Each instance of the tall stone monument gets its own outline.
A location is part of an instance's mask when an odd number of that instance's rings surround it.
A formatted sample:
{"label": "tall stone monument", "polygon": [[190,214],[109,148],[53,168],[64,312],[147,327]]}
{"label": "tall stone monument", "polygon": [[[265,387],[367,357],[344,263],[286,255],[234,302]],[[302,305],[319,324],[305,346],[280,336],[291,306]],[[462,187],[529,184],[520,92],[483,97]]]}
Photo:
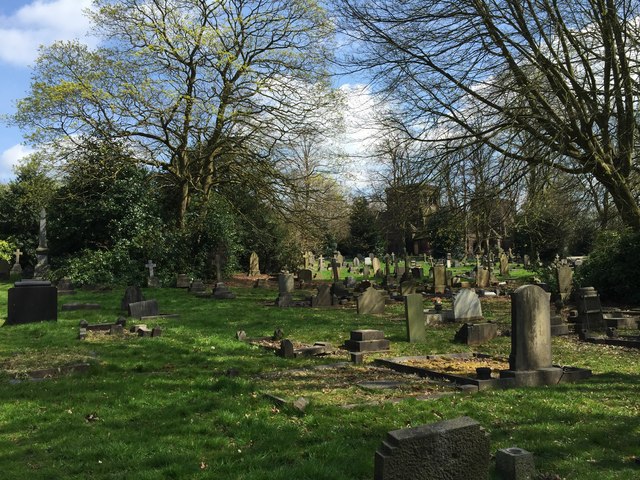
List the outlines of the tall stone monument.
{"label": "tall stone monument", "polygon": [[39,242],[37,250],[36,248],[37,263],[34,269],[34,279],[41,280],[45,279],[49,273],[48,252],[49,250],[47,245],[46,228],[47,223],[46,216],[46,212],[44,208],[42,208],[40,213],[39,224]]}

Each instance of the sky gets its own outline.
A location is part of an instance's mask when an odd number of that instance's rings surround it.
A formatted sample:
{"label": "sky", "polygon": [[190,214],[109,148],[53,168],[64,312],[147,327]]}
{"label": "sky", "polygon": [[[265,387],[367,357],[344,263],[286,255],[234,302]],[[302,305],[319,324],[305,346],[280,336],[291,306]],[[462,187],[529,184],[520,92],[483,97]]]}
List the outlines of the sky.
{"label": "sky", "polygon": [[[0,0],[0,118],[14,112],[16,101],[28,94],[32,67],[41,45],[48,45],[58,40],[72,40],[77,39],[91,46],[95,45],[95,40],[85,34],[91,26],[83,11],[91,6],[91,0]],[[373,105],[367,88],[348,80],[342,80],[342,87],[348,95],[350,111],[347,117],[347,130],[346,150],[351,153],[361,149],[371,131],[362,128],[362,124],[369,124],[368,111]],[[4,183],[13,178],[13,165],[32,150],[25,145],[21,131],[0,121],[0,182]]]}

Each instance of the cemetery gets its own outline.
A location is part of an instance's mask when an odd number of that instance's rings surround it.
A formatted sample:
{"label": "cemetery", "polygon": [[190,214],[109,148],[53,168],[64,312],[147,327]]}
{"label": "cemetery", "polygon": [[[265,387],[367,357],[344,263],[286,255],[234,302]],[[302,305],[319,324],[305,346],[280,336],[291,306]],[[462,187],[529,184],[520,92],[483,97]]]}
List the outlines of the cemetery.
{"label": "cemetery", "polygon": [[[0,117],[6,129],[23,137],[2,153],[0,191],[0,479],[447,480],[637,480],[640,476],[640,171],[638,66],[640,1],[405,1],[379,0],[285,1],[18,0],[0,8],[3,24],[12,25],[0,62],[16,51],[6,78],[29,68],[31,83]],[[69,27],[50,33],[41,22],[67,26],[82,7],[91,38]]]}
{"label": "cemetery", "polygon": [[[601,478],[634,478],[639,471],[635,448],[622,434],[635,422],[634,399],[640,391],[635,380],[640,361],[634,347],[588,341],[602,330],[602,338],[615,339],[606,328],[632,333],[637,326],[632,310],[611,311],[604,323],[597,323],[591,308],[586,321],[580,321],[581,309],[569,298],[560,313],[569,333],[552,337],[550,295],[530,282],[532,273],[512,263],[508,279],[513,288],[498,295],[483,295],[481,288],[445,286],[444,292],[435,294],[426,265],[424,278],[415,280],[416,292],[398,296],[399,282],[366,281],[362,271],[338,272],[342,304],[331,308],[336,276],[330,264],[309,283],[290,282],[288,274],[272,276],[257,290],[252,277],[237,273],[224,279],[236,298],[222,302],[205,302],[181,286],[76,290],[73,303],[56,303],[56,318],[19,320],[0,329],[1,372],[3,404],[9,405],[18,394],[44,410],[35,429],[13,430],[14,448],[7,456],[14,472],[22,471],[21,452],[31,441],[44,442],[54,432],[66,441],[56,447],[57,454],[71,456],[76,472],[109,468],[111,460],[133,474],[196,475],[207,471],[236,479],[238,468],[254,472],[245,478],[287,478],[293,471],[302,478],[399,479],[421,464],[420,471],[451,469],[461,479],[477,469],[488,479],[517,478],[593,478],[594,467]],[[458,462],[459,454],[447,450],[448,466],[427,456],[403,461],[404,436],[441,431],[441,424],[455,429],[478,424],[487,443],[470,464]],[[100,447],[85,443],[88,435],[102,439],[102,443],[123,442],[123,451],[104,458]],[[45,450],[30,448],[30,457],[37,470],[54,474],[56,467],[44,465]],[[30,425],[31,415],[16,402],[9,425]],[[156,455],[142,462],[132,461],[151,445],[162,458],[179,454],[181,459],[162,463]],[[470,438],[465,434],[445,448],[466,451]],[[298,308],[278,308],[272,299],[287,295]],[[294,451],[304,456],[285,468],[277,466]],[[140,399],[150,418],[140,419],[134,399]],[[333,460],[319,465],[314,456],[325,456],[331,448]],[[135,420],[135,428],[113,430],[118,423]],[[12,284],[3,284],[5,307]],[[347,276],[355,277],[352,288],[342,285]],[[519,328],[529,332],[525,338],[517,337]],[[172,441],[167,443],[162,432],[171,432]],[[534,472],[527,477],[508,472]],[[413,440],[429,443],[421,434]],[[436,311],[439,320],[427,321]],[[322,432],[334,432],[330,441]]]}

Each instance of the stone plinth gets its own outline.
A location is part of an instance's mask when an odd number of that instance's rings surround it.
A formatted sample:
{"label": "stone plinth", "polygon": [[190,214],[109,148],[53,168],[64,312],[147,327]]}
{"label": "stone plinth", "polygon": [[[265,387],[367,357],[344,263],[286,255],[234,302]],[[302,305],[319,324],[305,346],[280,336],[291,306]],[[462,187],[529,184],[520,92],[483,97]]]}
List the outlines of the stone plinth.
{"label": "stone plinth", "polygon": [[502,480],[535,480],[536,474],[534,458],[532,453],[516,447],[501,449],[496,452],[496,471]]}

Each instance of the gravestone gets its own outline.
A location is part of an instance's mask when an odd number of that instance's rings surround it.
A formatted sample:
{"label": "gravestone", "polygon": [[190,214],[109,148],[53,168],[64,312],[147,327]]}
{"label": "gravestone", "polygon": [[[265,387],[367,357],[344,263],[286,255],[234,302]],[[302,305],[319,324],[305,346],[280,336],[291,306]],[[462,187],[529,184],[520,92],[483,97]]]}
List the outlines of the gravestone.
{"label": "gravestone", "polygon": [[157,300],[153,299],[144,301],[129,303],[128,310],[130,316],[134,318],[139,318],[149,316],[159,316],[159,309],[158,305]]}
{"label": "gravestone", "polygon": [[74,294],[76,293],[74,289],[73,290],[73,285],[70,279],[65,277],[60,280],[57,285],[57,289],[58,295],[65,294]]}
{"label": "gravestone", "polygon": [[560,297],[563,302],[570,298],[572,292],[573,282],[573,269],[569,265],[563,264],[559,264],[556,268],[556,278]]}
{"label": "gravestone", "polygon": [[356,256],[353,260],[353,266],[357,268],[360,266],[360,259]]}
{"label": "gravestone", "polygon": [[413,267],[415,268],[411,268],[411,273],[413,278],[416,279],[422,279],[423,277],[423,268],[421,267]]}
{"label": "gravestone", "polygon": [[318,271],[320,271],[320,272],[324,270],[324,258],[321,254],[319,257],[318,266]]}
{"label": "gravestone", "polygon": [[176,279],[176,288],[187,289],[191,286],[191,281],[187,274],[177,274]]}
{"label": "gravestone", "polygon": [[525,254],[523,258],[523,265],[525,269],[529,269],[531,265],[531,263],[530,256],[527,254]]}
{"label": "gravestone", "polygon": [[372,260],[372,266],[373,274],[374,276],[378,274],[379,273],[381,268],[380,261],[377,257],[374,257]]}
{"label": "gravestone", "polygon": [[342,267],[344,264],[344,256],[338,251],[336,251],[334,255],[334,257],[337,263],[338,263],[338,267]]}
{"label": "gravestone", "polygon": [[334,258],[331,263],[332,267],[333,281],[335,283],[339,282],[340,270],[339,272],[340,265],[338,261]]}
{"label": "gravestone", "polygon": [[369,277],[371,272],[370,271],[370,266],[365,264],[365,265],[363,268],[363,277],[366,281]]}
{"label": "gravestone", "polygon": [[160,286],[160,284],[159,280],[155,275],[154,269],[157,265],[152,262],[154,261],[150,260],[149,259],[146,265],[145,263],[145,267],[149,270],[149,272],[147,280],[147,286],[151,288],[156,288]]}
{"label": "gravestone", "polygon": [[502,252],[500,256],[500,275],[505,276],[509,275],[509,259],[508,255],[504,252]]}
{"label": "gravestone", "polygon": [[498,329],[497,324],[491,323],[478,323],[474,324],[466,323],[455,333],[454,340],[469,345],[481,345],[497,337],[498,333]]}
{"label": "gravestone", "polygon": [[446,268],[449,269],[452,267],[452,257],[451,253],[447,253],[446,256]]}
{"label": "gravestone", "polygon": [[407,328],[408,341],[412,343],[419,342],[423,342],[426,340],[425,329],[425,322],[423,310],[423,299],[421,294],[414,294],[405,295],[405,316]]}
{"label": "gravestone", "polygon": [[140,286],[128,286],[125,291],[123,299],[121,300],[120,309],[124,311],[128,311],[129,304],[132,303],[144,301],[144,297],[141,290]]}
{"label": "gravestone", "polygon": [[15,255],[15,261],[10,271],[10,281],[19,281],[22,276],[22,268],[20,264],[20,257],[23,253],[18,247],[14,253]]}
{"label": "gravestone", "polygon": [[276,306],[281,307],[287,307],[291,305],[292,301],[292,292],[294,291],[295,285],[294,275],[289,273],[281,273],[278,278],[279,294],[276,300]]}
{"label": "gravestone", "polygon": [[6,325],[22,324],[43,321],[57,321],[57,289],[48,281],[25,280],[16,282],[13,287],[8,290],[7,315]]}
{"label": "gravestone", "polygon": [[476,287],[481,288],[488,288],[490,285],[490,270],[484,266],[480,266],[476,273]]}
{"label": "gravestone", "polygon": [[374,480],[485,480],[489,477],[490,442],[487,434],[476,421],[468,417],[460,417],[427,425],[388,432],[386,438],[375,454]]}
{"label": "gravestone", "polygon": [[413,280],[407,280],[400,283],[400,288],[399,286],[400,294],[401,296],[405,296],[411,294],[416,294],[417,285],[415,281]]}
{"label": "gravestone", "polygon": [[444,265],[435,265],[432,270],[434,273],[434,294],[442,294],[445,292],[446,282],[446,270]]}
{"label": "gravestone", "polygon": [[461,289],[455,296],[453,302],[454,321],[465,322],[470,322],[482,320],[483,318],[480,300],[474,290],[469,288],[465,289]]}
{"label": "gravestone", "polygon": [[322,284],[317,287],[317,294],[314,296],[312,296],[311,303],[311,307],[329,307],[337,303],[337,298],[334,298],[331,292],[331,286],[327,284]]}
{"label": "gravestone", "polygon": [[249,263],[249,271],[248,275],[251,277],[260,275],[259,262],[259,258],[256,252],[254,251],[253,251],[250,256]]}
{"label": "gravestone", "polygon": [[377,290],[373,287],[368,287],[357,299],[357,314],[375,314],[384,313],[385,307],[385,298],[384,293]]}
{"label": "gravestone", "polygon": [[578,314],[578,321],[582,330],[593,331],[604,331],[608,327],[604,318],[600,301],[599,295],[593,287],[583,287],[577,292],[576,299]]}
{"label": "gravestone", "polygon": [[552,363],[551,352],[550,317],[550,294],[544,291],[541,287],[534,285],[525,285],[518,288],[512,295],[512,346],[509,361],[511,370],[520,371],[534,370],[551,367]]}
{"label": "gravestone", "polygon": [[45,279],[49,272],[48,254],[49,250],[47,244],[46,227],[47,223],[46,216],[46,212],[44,208],[42,208],[40,213],[39,232],[39,244],[36,250],[37,263],[34,269],[34,279]]}
{"label": "gravestone", "polygon": [[189,287],[189,292],[195,294],[201,294],[205,292],[206,292],[206,287],[202,279],[193,279]]}
{"label": "gravestone", "polygon": [[214,288],[211,296],[215,299],[235,299],[235,296],[223,282],[218,282]]}
{"label": "gravestone", "polygon": [[312,283],[313,277],[313,272],[309,269],[302,269],[298,271],[298,280],[303,283],[308,284]]}

